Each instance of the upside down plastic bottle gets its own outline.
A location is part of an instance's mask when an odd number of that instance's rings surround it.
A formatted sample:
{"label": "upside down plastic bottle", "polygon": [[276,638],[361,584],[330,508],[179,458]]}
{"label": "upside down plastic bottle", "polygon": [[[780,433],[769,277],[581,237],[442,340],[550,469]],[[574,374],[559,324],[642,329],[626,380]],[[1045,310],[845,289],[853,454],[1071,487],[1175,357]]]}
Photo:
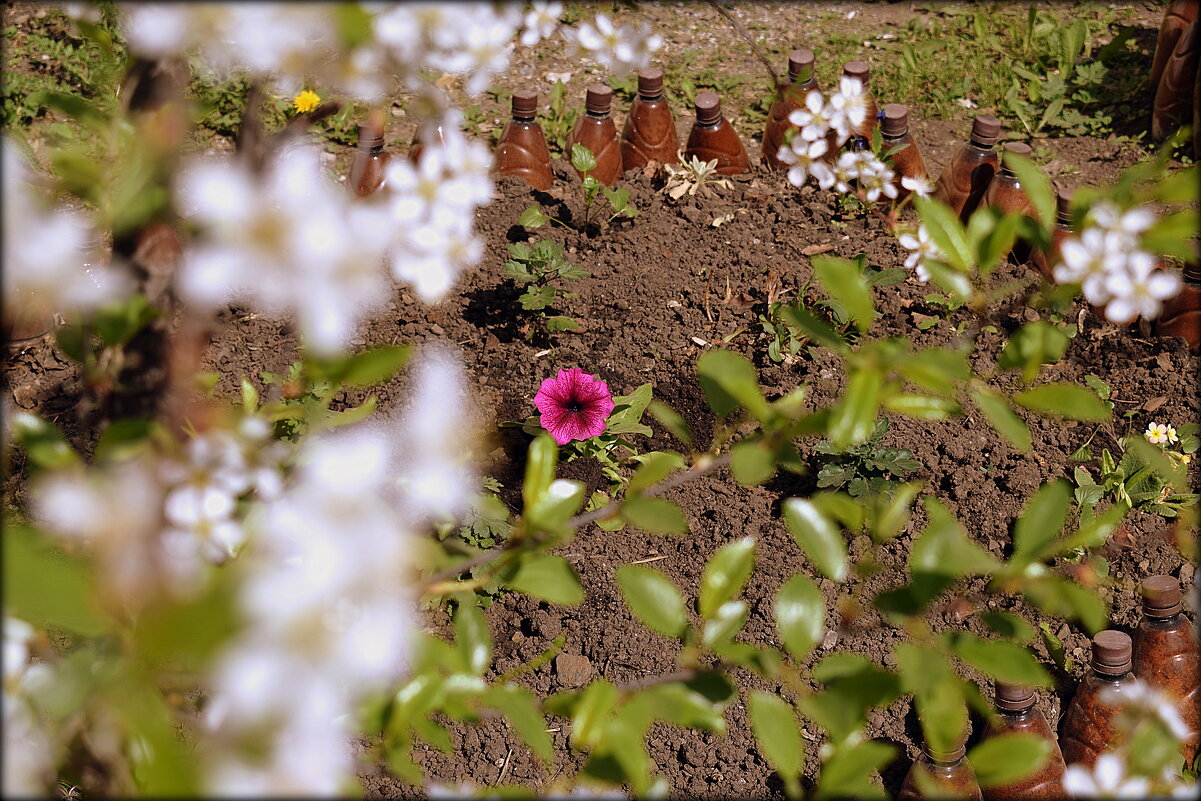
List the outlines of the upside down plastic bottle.
{"label": "upside down plastic bottle", "polygon": [[730,176],[748,172],[750,168],[749,158],[737,133],[723,116],[719,96],[711,91],[702,91],[697,94],[695,102],[696,119],[689,136],[684,153],[685,158],[695,157],[705,162],[717,160],[716,172],[720,175]]}
{"label": "upside down plastic bottle", "polygon": [[1106,691],[1118,695],[1128,690],[1136,681],[1132,669],[1132,640],[1126,633],[1115,630],[1104,630],[1095,635],[1092,642],[1091,671],[1081,682],[1060,723],[1060,742],[1064,759],[1067,765],[1080,764],[1091,771],[1098,757],[1110,747],[1117,731],[1112,721],[1120,708],[1102,698]]}
{"label": "upside down plastic bottle", "polygon": [[974,801],[982,801],[982,792],[973,769],[965,757],[966,751],[962,742],[953,750],[946,752],[935,750],[926,742],[920,760],[912,765],[897,795],[897,801],[917,801],[921,799],[946,798],[968,799]]}
{"label": "upside down plastic bottle", "polygon": [[852,136],[864,139],[870,142],[874,128],[879,124],[877,119],[879,111],[876,99],[870,88],[870,67],[866,62],[856,60],[845,63],[843,75],[849,78],[855,78],[861,81],[865,94],[867,112],[862,123],[852,127]]}
{"label": "upside down plastic bottle", "polygon": [[384,183],[385,169],[390,156],[383,151],[384,143],[384,117],[382,109],[373,109],[369,114],[366,123],[360,126],[358,148],[351,166],[348,184],[352,193],[359,197],[368,196],[378,190]]}
{"label": "upside down plastic bottle", "polygon": [[542,191],[549,190],[553,182],[551,159],[545,136],[536,118],[538,102],[537,93],[521,90],[512,95],[512,118],[503,131],[494,155],[492,173],[499,175],[520,177],[534,189]]}
{"label": "upside down plastic bottle", "polygon": [[978,206],[994,176],[999,160],[994,147],[1001,128],[1001,123],[997,118],[987,115],[978,115],[974,120],[969,140],[952,158],[946,165],[937,182],[934,195],[939,200],[947,205],[961,218],[964,222]]}
{"label": "upside down plastic bottle", "polygon": [[1051,277],[1053,269],[1062,261],[1062,242],[1072,234],[1072,221],[1070,207],[1071,193],[1058,183],[1054,182],[1057,210],[1056,227],[1052,232],[1051,245],[1049,253],[1037,248],[1031,248],[1031,262],[1044,277]]}
{"label": "upside down plastic bottle", "polygon": [[995,685],[994,703],[996,715],[988,721],[981,742],[996,736],[1015,733],[1031,735],[1047,743],[1051,749],[1048,759],[1040,769],[1027,777],[982,790],[984,801],[1015,801],[1027,799],[1054,799],[1063,797],[1065,793],[1062,782],[1066,766],[1055,733],[1042,713],[1035,708],[1036,694],[1032,688],[1009,684],[998,681]]}
{"label": "upside down plastic bottle", "polygon": [[[580,117],[569,139],[568,146],[570,152],[572,144],[580,144],[592,152],[597,165],[590,173],[601,183],[611,187],[622,174],[622,161],[621,146],[614,123],[610,115],[612,89],[606,85],[598,83],[587,87],[585,114]],[[577,170],[577,174],[583,179],[583,173]]]}
{"label": "upside down plastic bottle", "polygon": [[764,166],[772,170],[785,169],[787,165],[780,161],[777,155],[781,145],[785,144],[785,139],[791,126],[788,118],[791,112],[803,105],[808,92],[817,88],[814,72],[814,53],[807,49],[798,49],[789,53],[789,83],[783,87],[771,107],[765,127],[762,140],[761,161]]}
{"label": "upside down plastic bottle", "polygon": [[899,104],[889,104],[884,107],[884,115],[881,124],[882,143],[885,154],[896,148],[901,148],[891,156],[898,194],[895,202],[900,203],[911,191],[901,186],[901,180],[905,177],[927,179],[927,170],[920,151],[909,132],[908,112],[906,106]]}
{"label": "upside down plastic bottle", "polygon": [[674,120],[663,94],[663,72],[655,67],[638,72],[638,91],[633,101],[623,129],[621,140],[622,170],[627,172],[653,162],[661,164],[671,164],[676,162],[679,150],[679,142]]}
{"label": "upside down plastic bottle", "polygon": [[1173,700],[1190,732],[1182,744],[1181,754],[1190,767],[1201,743],[1201,675],[1201,662],[1196,631],[1183,613],[1179,580],[1169,575],[1154,575],[1145,579],[1141,584],[1143,617],[1135,637],[1133,663],[1135,674],[1144,681],[1168,694]]}
{"label": "upside down plastic bottle", "polygon": [[[1011,158],[1015,156],[1030,158],[1032,151],[1029,145],[1019,142],[1009,142],[1004,145],[1000,171],[994,176],[985,193],[980,205],[993,207],[1006,214],[1023,214],[1038,220],[1038,215],[1028,194],[1012,167]],[[1030,256],[1031,248],[1024,240],[1017,240],[1011,249],[1018,264],[1025,263]]]}

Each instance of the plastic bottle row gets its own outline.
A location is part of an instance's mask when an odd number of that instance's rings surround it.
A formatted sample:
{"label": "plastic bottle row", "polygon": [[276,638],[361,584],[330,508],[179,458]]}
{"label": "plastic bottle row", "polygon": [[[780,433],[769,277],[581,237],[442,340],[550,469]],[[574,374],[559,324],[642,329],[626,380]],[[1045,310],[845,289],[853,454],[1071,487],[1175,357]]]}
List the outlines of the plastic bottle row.
{"label": "plastic bottle row", "polygon": [[1050,758],[1038,772],[1007,785],[981,790],[961,743],[951,752],[939,752],[925,745],[921,760],[910,769],[897,799],[934,798],[922,791],[937,788],[937,795],[990,801],[1064,798],[1063,777],[1068,764],[1080,764],[1091,770],[1100,756],[1115,745],[1118,733],[1115,723],[1120,707],[1110,702],[1111,695],[1129,694],[1136,678],[1168,695],[1190,731],[1180,750],[1181,763],[1192,764],[1201,743],[1201,720],[1198,643],[1194,627],[1183,615],[1179,580],[1167,575],[1155,575],[1142,581],[1142,619],[1134,637],[1117,630],[1100,631],[1093,639],[1089,674],[1083,679],[1061,719],[1058,738],[1046,718],[1035,708],[1036,692],[1031,688],[996,682],[994,697],[995,715],[989,721],[981,739],[1009,733],[1024,733],[1042,739],[1051,745]]}

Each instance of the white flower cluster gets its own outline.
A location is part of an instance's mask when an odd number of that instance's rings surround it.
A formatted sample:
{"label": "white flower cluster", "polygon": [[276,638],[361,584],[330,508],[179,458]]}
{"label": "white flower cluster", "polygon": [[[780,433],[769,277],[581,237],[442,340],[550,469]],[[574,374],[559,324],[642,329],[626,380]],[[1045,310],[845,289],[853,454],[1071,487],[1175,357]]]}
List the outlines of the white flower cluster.
{"label": "white flower cluster", "polygon": [[524,19],[524,25],[520,40],[523,45],[531,46],[544,39],[549,39],[557,28],[559,20],[564,10],[564,4],[555,0],[534,0]]}
{"label": "white flower cluster", "polygon": [[48,319],[55,313],[87,312],[119,297],[129,289],[124,276],[110,268],[88,263],[93,257],[88,251],[96,246],[95,236],[88,218],[81,212],[50,208],[45,194],[36,187],[30,167],[18,152],[17,145],[5,137],[0,141],[3,163],[3,251],[4,276],[3,313],[6,321],[44,316]]}
{"label": "white flower cluster", "polygon": [[920,281],[925,282],[930,281],[930,275],[923,262],[928,259],[936,261],[945,258],[942,252],[929,236],[928,230],[924,224],[919,226],[915,235],[908,233],[902,234],[899,239],[900,244],[910,252],[904,263],[905,268],[913,270]]}
{"label": "white flower cluster", "polygon": [[[87,470],[77,467],[41,475],[33,486],[33,510],[36,518],[55,536],[80,542],[95,553],[100,578],[114,607],[135,610],[157,595],[188,597],[202,587],[204,562],[221,563],[234,556],[245,539],[246,508],[237,506],[242,499],[270,500],[279,494],[282,483],[282,464],[289,447],[271,440],[267,421],[246,416],[233,431],[216,427],[190,440],[179,459],[147,453]],[[27,413],[18,413],[13,425],[26,425]]]}
{"label": "white flower cluster", "polygon": [[[213,677],[213,696],[206,715],[215,745],[208,790],[223,795],[337,795],[353,772],[349,723],[358,701],[403,677],[415,612],[415,599],[409,594],[413,529],[436,507],[457,507],[471,485],[458,464],[442,464],[455,440],[449,436],[446,448],[431,454],[426,439],[461,425],[463,386],[461,369],[446,357],[435,357],[418,366],[418,380],[423,384],[412,407],[397,424],[367,424],[305,441],[294,476],[279,498],[265,509],[261,527],[237,564],[245,573],[239,600],[248,624],[223,655]],[[413,492],[428,471],[438,477],[432,490]],[[239,747],[249,741],[257,744],[249,751]]]}
{"label": "white flower cluster", "polygon": [[202,159],[185,167],[176,183],[182,212],[204,227],[204,238],[186,251],[177,281],[182,299],[203,308],[218,309],[234,301],[246,302],[272,315],[294,315],[307,344],[318,352],[329,353],[345,348],[361,316],[385,304],[389,288],[380,267],[392,230],[387,213],[379,204],[353,204],[344,189],[325,176],[316,148],[294,147],[277,154],[262,175],[253,174],[247,164],[229,159]]}
{"label": "white flower cluster", "polygon": [[387,205],[392,238],[388,246],[388,260],[394,279],[411,284],[423,302],[442,299],[462,270],[477,264],[483,253],[483,241],[472,231],[475,209],[492,201],[493,185],[488,173],[493,158],[484,143],[468,139],[462,132],[462,113],[454,110],[445,114],[443,144],[433,143],[423,147],[416,167],[406,159],[393,159],[386,170],[383,194]]}
{"label": "white flower cluster", "polygon": [[834,160],[831,148],[839,149],[850,137],[853,129],[865,121],[867,113],[866,91],[860,80],[844,76],[840,80],[839,89],[826,100],[816,88],[807,94],[804,106],[791,112],[789,122],[798,129],[790,141],[779,147],[777,158],[790,166],[787,176],[789,182],[800,188],[812,176],[823,189],[849,193],[853,181],[862,189],[868,202],[875,202],[882,196],[895,199],[898,194],[894,172],[869,150],[857,149],[843,152]]}
{"label": "white flower cluster", "polygon": [[1106,319],[1121,324],[1131,323],[1140,316],[1152,320],[1160,313],[1163,301],[1180,292],[1182,282],[1176,274],[1158,268],[1155,256],[1141,249],[1140,236],[1153,226],[1157,218],[1148,207],[1138,207],[1124,212],[1108,200],[1094,204],[1079,233],[1066,239],[1061,246],[1062,262],[1053,268],[1053,278],[1060,283],[1079,283],[1086,299],[1095,306],[1104,306]]}
{"label": "white flower cluster", "polygon": [[1172,736],[1181,741],[1190,736],[1190,731],[1170,696],[1139,678],[1127,685],[1123,685],[1120,691],[1114,688],[1104,688],[1099,697],[1101,702],[1116,707],[1121,710],[1114,724],[1126,731],[1133,731],[1143,720],[1153,720],[1165,727]]}
{"label": "white flower cluster", "polygon": [[636,25],[626,23],[617,27],[605,13],[598,13],[592,22],[581,23],[575,31],[564,30],[565,35],[574,46],[575,53],[585,51],[599,64],[616,76],[622,76],[650,65],[651,56],[662,48],[663,42],[662,37],[654,32],[649,24],[644,21]]}
{"label": "white flower cluster", "polygon": [[1127,776],[1124,757],[1117,753],[1103,753],[1097,760],[1092,771],[1082,765],[1075,764],[1068,766],[1064,774],[1063,781],[1064,789],[1070,798],[1147,798],[1150,788],[1150,782],[1148,778],[1140,776]]}
{"label": "white flower cluster", "polygon": [[35,636],[35,630],[25,621],[5,616],[3,623],[3,677],[3,793],[5,797],[36,797],[45,795],[51,776],[53,751],[49,734],[29,701],[49,679],[52,669],[44,663],[32,663],[29,646]]}

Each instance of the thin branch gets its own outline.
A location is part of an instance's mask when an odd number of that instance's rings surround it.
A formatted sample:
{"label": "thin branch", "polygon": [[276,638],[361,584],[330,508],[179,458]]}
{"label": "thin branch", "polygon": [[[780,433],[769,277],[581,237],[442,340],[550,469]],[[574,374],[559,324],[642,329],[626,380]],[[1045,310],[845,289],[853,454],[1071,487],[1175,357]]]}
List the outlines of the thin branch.
{"label": "thin branch", "polygon": [[764,65],[768,73],[775,91],[780,92],[782,87],[781,83],[768,57],[759,44],[739,21],[725,9],[715,0],[708,0],[709,4],[713,6],[736,30],[748,43],[755,54]]}

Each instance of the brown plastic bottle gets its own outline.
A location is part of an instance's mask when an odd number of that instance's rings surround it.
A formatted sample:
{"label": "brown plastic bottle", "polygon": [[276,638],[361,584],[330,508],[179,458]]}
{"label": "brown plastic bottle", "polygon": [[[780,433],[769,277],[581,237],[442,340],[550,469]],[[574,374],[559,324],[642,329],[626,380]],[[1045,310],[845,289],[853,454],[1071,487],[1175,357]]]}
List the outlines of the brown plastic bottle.
{"label": "brown plastic bottle", "polygon": [[421,154],[426,144],[435,144],[444,148],[446,144],[446,123],[440,119],[419,125],[413,135],[408,153],[408,159],[415,165],[419,162]]}
{"label": "brown plastic bottle", "polygon": [[1201,660],[1196,632],[1182,612],[1180,581],[1170,575],[1155,575],[1145,578],[1141,586],[1143,598],[1143,616],[1135,637],[1133,664],[1135,673],[1140,679],[1172,696],[1190,733],[1182,745],[1181,752],[1187,764],[1191,765],[1201,743]]}
{"label": "brown plastic bottle", "polygon": [[1161,76],[1178,40],[1188,25],[1197,19],[1199,3],[1195,0],[1172,0],[1165,12],[1158,33],[1150,79],[1150,85],[1153,91],[1158,87]]}
{"label": "brown plastic bottle", "polygon": [[1160,315],[1154,322],[1153,329],[1157,336],[1177,336],[1185,338],[1193,351],[1201,350],[1201,265],[1194,263],[1185,265],[1183,269],[1184,283],[1180,293],[1164,302]]}
{"label": "brown plastic bottle", "polygon": [[384,183],[385,169],[390,156],[383,151],[384,141],[384,115],[382,109],[373,109],[369,114],[366,123],[359,126],[359,135],[358,148],[351,166],[348,183],[350,190],[355,196],[364,197],[375,193]]}
{"label": "brown plastic bottle", "polygon": [[553,179],[551,168],[551,159],[544,133],[536,120],[538,97],[536,93],[520,89],[512,95],[512,118],[505,128],[495,151],[492,171],[495,175],[520,177],[533,189],[544,191],[550,189]]}
{"label": "brown plastic bottle", "polygon": [[[981,201],[981,206],[991,206],[1006,214],[1015,213],[1027,215],[1037,220],[1038,216],[1028,194],[1012,169],[1009,160],[1011,154],[1027,158],[1031,158],[1032,150],[1029,145],[1019,142],[1009,142],[1004,145],[1000,170],[990,183]],[[1013,255],[1017,263],[1024,264],[1030,256],[1031,246],[1024,241],[1020,240],[1015,242],[1012,248]]]}
{"label": "brown plastic bottle", "polygon": [[718,95],[711,91],[702,91],[697,94],[695,102],[696,118],[685,147],[684,156],[688,160],[694,156],[704,162],[717,160],[716,172],[720,175],[729,176],[749,172],[750,164],[746,151],[736,132],[723,115]]}
{"label": "brown plastic bottle", "polygon": [[1027,799],[1053,799],[1065,797],[1062,781],[1066,766],[1055,734],[1043,714],[1035,708],[1036,696],[1032,688],[1008,684],[997,681],[995,685],[995,716],[988,722],[981,741],[1003,734],[1017,733],[1035,736],[1050,744],[1051,752],[1045,764],[1039,770],[1023,779],[983,789],[984,801],[1015,801]]}
{"label": "brown plastic bottle", "polygon": [[[612,94],[611,87],[598,83],[587,87],[585,113],[580,117],[568,141],[569,152],[573,144],[579,144],[589,149],[595,157],[596,165],[590,174],[603,184],[612,187],[622,173],[622,161],[621,146],[615,125],[610,114]],[[577,169],[577,173],[583,180],[584,174]]]}
{"label": "brown plastic bottle", "polygon": [[948,206],[965,222],[979,204],[993,178],[999,162],[994,146],[1002,125],[997,118],[987,115],[978,115],[974,120],[969,141],[952,158],[945,167],[937,182],[934,196]]}
{"label": "brown plastic bottle", "polygon": [[653,161],[662,164],[673,164],[678,160],[679,142],[674,120],[663,94],[663,72],[655,67],[638,72],[638,90],[626,119],[621,139],[622,172],[641,167]]}
{"label": "brown plastic bottle", "polygon": [[894,182],[898,191],[896,203],[901,202],[911,191],[901,186],[901,179],[905,177],[914,178],[927,178],[928,173],[922,156],[908,129],[908,112],[906,106],[899,104],[889,104],[884,107],[884,116],[881,123],[882,145],[885,153],[897,147],[902,148],[891,156],[895,177]]}
{"label": "brown plastic bottle", "polygon": [[1092,642],[1091,671],[1080,684],[1060,723],[1060,743],[1065,763],[1069,765],[1080,764],[1091,771],[1099,756],[1109,748],[1117,732],[1112,722],[1119,708],[1101,700],[1100,695],[1105,690],[1120,692],[1128,689],[1136,680],[1132,670],[1132,640],[1126,633],[1115,630],[1104,630],[1095,635]]}
{"label": "brown plastic bottle", "polygon": [[792,111],[803,106],[808,92],[817,88],[814,72],[814,53],[807,49],[798,49],[789,53],[789,83],[782,87],[770,109],[762,140],[761,163],[770,170],[784,170],[788,166],[778,159],[777,154],[791,126],[788,117]]}
{"label": "brown plastic bottle", "polygon": [[1194,89],[1201,52],[1201,21],[1194,19],[1181,33],[1165,63],[1155,90],[1151,123],[1152,140],[1159,141],[1165,139],[1177,127],[1191,121]]}
{"label": "brown plastic bottle", "polygon": [[[940,752],[932,749],[927,742],[923,747],[923,752],[920,760],[912,765],[897,795],[897,801],[916,801],[929,798],[952,798],[982,801],[982,792],[970,763],[965,758],[965,748],[962,743],[955,749],[949,752]],[[920,772],[925,780],[917,779]],[[924,785],[930,785],[928,793]]]}
{"label": "brown plastic bottle", "polygon": [[879,123],[877,118],[879,111],[878,105],[870,88],[870,68],[866,62],[856,60],[845,63],[843,76],[858,79],[862,82],[866,95],[867,113],[862,123],[852,128],[852,136],[865,139],[870,142],[873,130]]}
{"label": "brown plastic bottle", "polygon": [[1056,191],[1057,209],[1056,227],[1052,232],[1051,247],[1049,253],[1037,248],[1031,248],[1030,261],[1043,276],[1050,277],[1055,266],[1060,263],[1062,256],[1062,242],[1072,234],[1072,221],[1070,209],[1070,193],[1057,182],[1053,182]]}

